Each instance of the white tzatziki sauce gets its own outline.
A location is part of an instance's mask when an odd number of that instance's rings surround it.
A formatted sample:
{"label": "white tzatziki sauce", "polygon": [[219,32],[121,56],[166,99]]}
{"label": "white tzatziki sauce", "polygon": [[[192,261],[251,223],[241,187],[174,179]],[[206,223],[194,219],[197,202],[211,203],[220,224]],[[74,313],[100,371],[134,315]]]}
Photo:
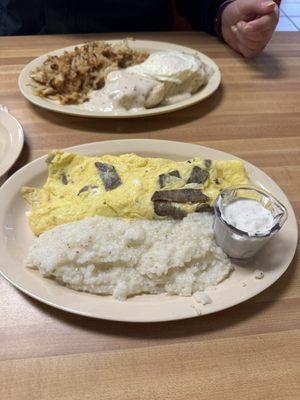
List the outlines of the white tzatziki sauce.
{"label": "white tzatziki sauce", "polygon": [[[217,244],[224,250],[226,254],[235,259],[246,259],[254,256],[270,238],[269,234],[274,225],[275,221],[271,211],[266,208],[258,201],[254,199],[242,198],[237,199],[224,205],[221,209],[221,215],[216,214],[214,221],[214,233]],[[238,233],[232,229],[233,226],[244,233]]]}
{"label": "white tzatziki sauce", "polygon": [[270,231],[274,224],[274,219],[272,213],[256,200],[252,199],[241,198],[227,204],[223,211],[222,216],[225,221],[236,228],[244,232],[248,233],[249,236],[254,236],[257,234],[265,234]]}

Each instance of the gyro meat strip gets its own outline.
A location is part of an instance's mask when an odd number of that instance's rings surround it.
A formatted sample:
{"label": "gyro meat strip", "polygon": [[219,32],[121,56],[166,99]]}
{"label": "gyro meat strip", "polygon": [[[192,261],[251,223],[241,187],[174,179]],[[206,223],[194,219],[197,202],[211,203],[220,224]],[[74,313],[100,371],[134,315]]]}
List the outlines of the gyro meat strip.
{"label": "gyro meat strip", "polygon": [[210,168],[212,164],[212,160],[208,159],[206,159],[204,160],[204,164],[207,170],[208,169]]}
{"label": "gyro meat strip", "polygon": [[206,170],[199,168],[201,167],[195,166],[194,166],[191,173],[187,183],[196,183],[201,184],[205,182],[209,176],[209,172]]}
{"label": "gyro meat strip", "polygon": [[180,174],[178,170],[174,170],[168,173],[164,173],[160,175],[159,176],[159,182],[160,188],[162,188],[166,186],[169,180],[170,175],[171,176],[174,176],[178,178],[180,178]]}
{"label": "gyro meat strip", "polygon": [[82,193],[87,191],[91,189],[95,189],[99,187],[96,185],[87,185],[83,187],[82,187],[77,194],[77,196],[78,196]]}
{"label": "gyro meat strip", "polygon": [[122,184],[122,182],[119,176],[116,171],[115,167],[113,165],[100,162],[95,162],[95,166],[99,171],[100,177],[104,186],[106,191],[112,190],[116,188]]}
{"label": "gyro meat strip", "polygon": [[162,201],[154,201],[154,210],[157,216],[168,216],[173,218],[174,219],[182,219],[187,216],[187,213],[183,210],[175,206],[168,202]]}
{"label": "gyro meat strip", "polygon": [[201,204],[197,205],[195,212],[199,213],[200,212],[206,212],[213,213],[213,207],[212,207],[208,204],[206,203]]}
{"label": "gyro meat strip", "polygon": [[158,191],[154,192],[151,201],[163,201],[181,203],[197,203],[206,202],[210,199],[199,189],[190,189],[180,189],[168,190]]}
{"label": "gyro meat strip", "polygon": [[68,184],[68,180],[66,175],[65,172],[62,172],[61,176],[61,180],[64,185],[67,185]]}

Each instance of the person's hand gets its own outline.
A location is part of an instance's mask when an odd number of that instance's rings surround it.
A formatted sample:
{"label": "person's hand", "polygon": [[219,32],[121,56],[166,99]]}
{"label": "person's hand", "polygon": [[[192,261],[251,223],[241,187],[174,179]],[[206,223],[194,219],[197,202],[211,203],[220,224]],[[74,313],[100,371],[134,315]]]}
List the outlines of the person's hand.
{"label": "person's hand", "polygon": [[271,38],[277,24],[279,17],[279,9],[276,3],[270,0],[235,0],[226,7],[222,14],[222,34],[225,41],[228,45],[246,57],[249,58],[253,57],[263,50]]}

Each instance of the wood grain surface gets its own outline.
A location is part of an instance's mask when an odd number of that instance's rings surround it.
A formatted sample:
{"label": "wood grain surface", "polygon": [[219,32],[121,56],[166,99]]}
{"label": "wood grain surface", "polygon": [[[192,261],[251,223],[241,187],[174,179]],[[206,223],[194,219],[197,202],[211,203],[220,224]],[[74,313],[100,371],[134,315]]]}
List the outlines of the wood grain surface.
{"label": "wood grain surface", "polygon": [[[0,104],[5,104],[22,125],[25,132],[25,145],[20,157],[10,173],[49,150],[94,141],[128,138],[156,138],[191,142],[233,153],[262,169],[278,183],[290,199],[299,221],[300,209],[300,32],[276,33],[267,49],[253,61],[244,60],[216,39],[197,32],[171,33],[48,36],[0,38]],[[300,263],[299,250],[288,270],[280,280],[264,292],[243,304],[216,314],[176,322],[148,324],[130,324],[91,319],[69,314],[44,305],[23,294],[1,278],[0,283],[0,399],[10,400],[107,399],[133,400],[148,399],[180,400],[219,399],[293,400],[300,398]],[[202,103],[171,114],[133,120],[92,120],[57,114],[37,108],[26,101],[19,92],[17,80],[22,67],[35,57],[51,50],[97,38],[119,38],[124,36],[154,40],[161,40],[189,46],[205,53],[216,61],[222,72],[222,85],[214,95]]]}

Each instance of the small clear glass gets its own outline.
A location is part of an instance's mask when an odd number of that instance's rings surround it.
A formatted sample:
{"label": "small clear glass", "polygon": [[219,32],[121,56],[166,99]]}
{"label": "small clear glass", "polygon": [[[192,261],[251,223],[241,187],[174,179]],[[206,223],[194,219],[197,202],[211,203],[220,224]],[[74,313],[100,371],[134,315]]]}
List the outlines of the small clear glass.
{"label": "small clear glass", "polygon": [[[214,207],[215,214],[214,219],[214,231],[215,239],[217,243],[229,257],[238,260],[243,260],[252,258],[269,240],[273,235],[281,229],[287,218],[288,214],[285,206],[269,193],[263,189],[250,185],[245,186],[235,186],[227,188],[220,192],[215,202]],[[265,232],[261,233],[250,234],[237,228],[226,221],[224,217],[224,210],[229,203],[239,199],[253,199],[260,202],[264,207],[270,211],[273,217],[273,223],[271,229]]]}

